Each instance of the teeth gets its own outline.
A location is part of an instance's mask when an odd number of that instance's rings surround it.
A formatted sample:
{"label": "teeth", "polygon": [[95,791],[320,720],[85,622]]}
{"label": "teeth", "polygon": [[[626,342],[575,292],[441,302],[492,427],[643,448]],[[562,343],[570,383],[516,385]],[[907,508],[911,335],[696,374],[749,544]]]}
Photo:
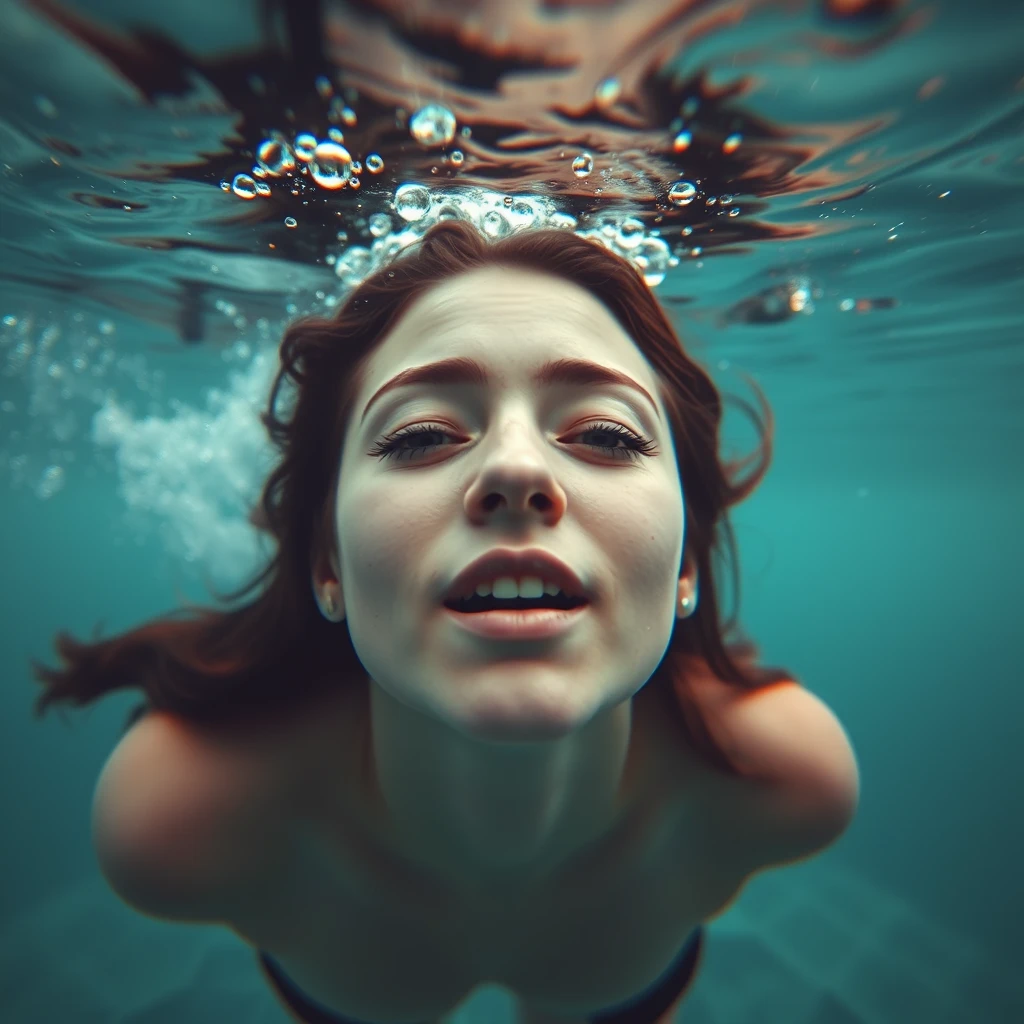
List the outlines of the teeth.
{"label": "teeth", "polygon": [[[561,593],[559,586],[549,581],[543,581],[538,577],[527,576],[518,581],[512,577],[502,577],[490,582],[481,582],[475,589],[475,594],[482,597],[491,596],[500,599],[513,599],[517,597],[528,598],[538,598],[545,594],[549,596],[554,596]],[[471,597],[472,593],[463,595],[464,599]]]}

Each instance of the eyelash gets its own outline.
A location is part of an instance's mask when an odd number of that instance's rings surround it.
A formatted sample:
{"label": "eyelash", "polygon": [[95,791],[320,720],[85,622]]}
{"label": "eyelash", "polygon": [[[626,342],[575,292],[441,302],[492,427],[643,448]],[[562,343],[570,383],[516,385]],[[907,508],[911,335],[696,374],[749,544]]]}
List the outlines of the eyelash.
{"label": "eyelash", "polygon": [[[631,459],[651,455],[657,444],[653,440],[636,434],[617,424],[596,423],[577,433],[589,433],[596,432],[612,434],[626,442],[627,448],[607,448],[615,458],[625,457]],[[451,436],[451,431],[434,424],[425,424],[404,428],[381,439],[368,454],[381,459],[386,458],[395,453],[400,460],[403,455],[437,446],[431,445],[422,445],[412,449],[402,449],[398,446],[404,439],[425,434],[440,433]],[[605,448],[605,446],[591,445],[590,447]]]}

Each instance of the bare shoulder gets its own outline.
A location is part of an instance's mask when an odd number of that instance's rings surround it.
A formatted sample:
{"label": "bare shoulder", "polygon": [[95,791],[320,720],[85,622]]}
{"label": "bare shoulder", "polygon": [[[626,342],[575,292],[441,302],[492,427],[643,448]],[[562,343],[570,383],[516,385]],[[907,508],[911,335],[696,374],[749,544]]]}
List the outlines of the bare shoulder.
{"label": "bare shoulder", "polygon": [[854,751],[845,729],[826,703],[792,679],[754,691],[744,691],[716,679],[702,678],[698,685],[709,728],[717,742],[744,773],[744,777],[730,784],[728,807],[721,817],[722,863],[744,875],[763,868],[804,859],[824,849],[840,837],[856,815],[860,791],[859,769]]}
{"label": "bare shoulder", "polygon": [[124,735],[103,768],[95,790],[92,809],[93,843],[103,875],[120,898],[146,915],[172,920],[213,921],[231,918],[237,901],[261,879],[267,879],[287,854],[287,829],[280,826],[287,782],[276,757],[263,755],[253,744],[195,727],[175,716],[163,712],[147,714]]}

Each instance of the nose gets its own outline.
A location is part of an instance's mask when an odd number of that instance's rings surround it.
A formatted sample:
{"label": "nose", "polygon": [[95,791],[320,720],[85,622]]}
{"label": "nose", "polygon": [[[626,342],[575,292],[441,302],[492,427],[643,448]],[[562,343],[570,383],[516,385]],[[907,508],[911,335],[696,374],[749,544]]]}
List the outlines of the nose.
{"label": "nose", "polygon": [[466,493],[465,502],[467,515],[474,524],[484,525],[493,521],[496,516],[512,519],[537,518],[545,525],[554,525],[564,514],[567,502],[566,494],[547,461],[536,451],[535,446],[513,431],[503,434],[501,442],[488,454],[484,465]]}

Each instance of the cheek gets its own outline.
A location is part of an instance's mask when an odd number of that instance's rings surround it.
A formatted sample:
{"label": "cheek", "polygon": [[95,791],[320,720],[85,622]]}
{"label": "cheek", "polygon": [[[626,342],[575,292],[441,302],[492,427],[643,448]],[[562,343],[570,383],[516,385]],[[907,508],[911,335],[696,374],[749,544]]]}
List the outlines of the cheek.
{"label": "cheek", "polygon": [[347,586],[353,594],[346,593],[346,600],[364,600],[379,612],[382,606],[389,611],[422,596],[431,583],[423,577],[428,566],[441,573],[452,567],[436,565],[439,533],[447,519],[439,512],[432,512],[429,504],[412,487],[365,488],[361,494],[355,494],[338,507],[337,529]]}

